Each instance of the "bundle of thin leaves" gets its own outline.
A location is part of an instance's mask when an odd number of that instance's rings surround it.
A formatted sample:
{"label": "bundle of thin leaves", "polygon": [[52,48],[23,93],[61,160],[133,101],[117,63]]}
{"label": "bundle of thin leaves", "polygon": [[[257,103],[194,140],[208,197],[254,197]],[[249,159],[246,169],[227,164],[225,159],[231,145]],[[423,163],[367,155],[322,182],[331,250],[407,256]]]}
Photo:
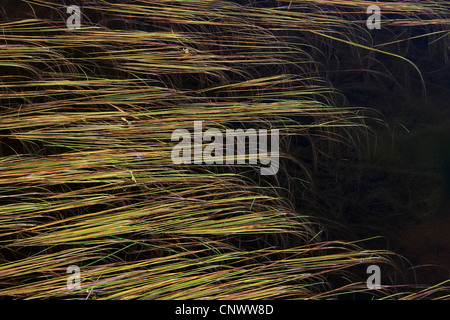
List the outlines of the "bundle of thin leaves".
{"label": "bundle of thin leaves", "polygon": [[[320,58],[334,43],[343,43],[362,52],[382,51],[370,47],[362,20],[349,11],[364,12],[370,1],[275,1],[263,7],[238,4],[232,1],[82,1],[82,29],[67,29],[66,24],[68,2],[39,0],[26,2],[34,14],[44,7],[46,15],[6,20],[1,23],[0,162],[0,295],[21,299],[71,298],[92,299],[323,299],[358,293],[370,297],[411,299],[428,297],[445,298],[449,293],[442,284],[431,288],[397,287],[393,276],[398,267],[395,254],[387,251],[362,249],[358,239],[351,243],[328,238],[313,213],[301,213],[290,200],[303,194],[288,188],[293,181],[302,181],[306,198],[310,189],[308,166],[315,162],[318,143],[330,148],[339,143],[357,141],[367,130],[359,109],[339,106],[333,102],[336,94],[324,78]],[[280,130],[281,169],[277,176],[260,176],[258,167],[248,164],[174,164],[170,156],[174,145],[170,135],[177,129],[192,129],[194,121],[203,121],[204,129],[252,128]],[[419,3],[386,4],[394,17],[386,23],[393,25],[443,25],[449,21],[439,16],[445,11],[444,4],[436,1],[424,1]],[[309,161],[297,161],[289,155],[289,141],[294,135],[309,141]],[[366,268],[373,263],[385,266],[381,289],[368,290]],[[67,288],[67,269],[69,265],[78,265],[81,271],[80,288]],[[304,169],[301,176],[293,177],[288,174],[292,165]],[[402,60],[407,60],[393,53],[385,53]]]}

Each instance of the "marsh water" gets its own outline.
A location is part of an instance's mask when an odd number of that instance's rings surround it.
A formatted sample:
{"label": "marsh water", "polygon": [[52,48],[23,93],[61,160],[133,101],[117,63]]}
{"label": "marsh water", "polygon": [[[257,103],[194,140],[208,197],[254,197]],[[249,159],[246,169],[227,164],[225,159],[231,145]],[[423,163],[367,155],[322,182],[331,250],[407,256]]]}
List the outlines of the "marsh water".
{"label": "marsh water", "polygon": [[[341,80],[340,88],[348,100],[348,104],[354,106],[362,105],[374,108],[385,123],[371,123],[374,131],[362,159],[356,167],[347,168],[341,165],[341,181],[340,189],[343,196],[338,215],[351,230],[360,236],[369,237],[378,234],[384,237],[378,244],[405,256],[414,265],[433,265],[434,267],[415,268],[419,281],[433,283],[450,279],[450,84],[449,64],[447,54],[438,53],[426,38],[419,38],[408,43],[409,48],[405,55],[418,66],[422,73],[423,81],[417,71],[409,65],[391,57],[384,57],[383,64],[395,79],[370,77],[359,77]],[[423,30],[412,30],[412,34],[423,34]]]}

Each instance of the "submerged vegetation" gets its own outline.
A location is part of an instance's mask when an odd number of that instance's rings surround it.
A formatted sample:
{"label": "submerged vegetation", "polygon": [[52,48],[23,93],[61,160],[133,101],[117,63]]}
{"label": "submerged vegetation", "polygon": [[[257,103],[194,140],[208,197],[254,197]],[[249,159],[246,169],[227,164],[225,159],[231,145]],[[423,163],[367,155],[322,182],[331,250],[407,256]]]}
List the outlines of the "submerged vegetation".
{"label": "submerged vegetation", "polygon": [[[22,1],[23,11],[2,17],[0,40],[0,295],[16,299],[78,298],[83,299],[316,299],[363,297],[385,299],[449,298],[449,291],[445,283],[422,286],[406,275],[411,266],[398,255],[387,250],[367,248],[364,239],[338,238],[346,230],[318,209],[324,196],[315,185],[315,174],[323,174],[322,159],[337,161],[354,156],[371,134],[370,121],[382,122],[364,105],[348,106],[332,80],[357,72],[365,77],[389,75],[375,55],[390,58],[421,75],[415,63],[395,50],[395,44],[411,40],[410,27],[423,28],[420,36],[433,39],[434,50],[441,53],[448,49],[449,4],[445,1],[377,2],[383,11],[383,32],[366,29],[366,9],[372,1],[227,1],[205,0],[175,1],[78,1],[82,11],[82,29],[68,30],[66,7],[78,2],[36,0]],[[259,168],[252,165],[173,165],[171,133],[178,129],[192,129],[194,121],[203,121],[204,128],[252,128],[280,130],[280,170],[276,176],[261,176]],[[382,268],[382,287],[368,290],[366,267],[375,264]],[[81,289],[67,290],[67,266],[78,265],[81,271]]]}

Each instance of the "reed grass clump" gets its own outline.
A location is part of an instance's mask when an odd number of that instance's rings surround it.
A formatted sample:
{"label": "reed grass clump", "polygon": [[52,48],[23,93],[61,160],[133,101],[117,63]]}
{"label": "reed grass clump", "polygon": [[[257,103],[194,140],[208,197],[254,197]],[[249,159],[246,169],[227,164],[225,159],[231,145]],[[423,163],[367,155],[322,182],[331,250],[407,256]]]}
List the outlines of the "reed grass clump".
{"label": "reed grass clump", "polygon": [[[359,294],[366,297],[415,299],[433,295],[442,298],[448,297],[444,286],[397,289],[394,279],[398,257],[390,251],[365,249],[358,238],[351,242],[327,238],[324,225],[313,212],[303,212],[293,204],[292,198],[309,197],[312,183],[310,169],[318,156],[340,144],[356,144],[368,131],[360,106],[349,107],[337,104],[338,94],[327,80],[323,57],[336,45],[345,45],[364,61],[371,52],[383,52],[383,47],[371,47],[369,33],[355,11],[364,13],[369,1],[272,1],[269,6],[246,5],[231,1],[82,1],[82,29],[67,30],[64,1],[25,1],[34,10],[46,8],[44,16],[25,16],[19,19],[6,19],[0,23],[0,153],[0,296],[18,299],[322,299]],[[281,169],[277,176],[260,176],[258,168],[250,165],[174,165],[171,159],[173,130],[191,128],[195,121],[204,121],[205,128],[256,128],[280,130]],[[383,3],[392,17],[385,24],[395,26],[447,26],[446,4],[436,0],[410,3]],[[381,290],[367,290],[365,268],[372,264],[384,265],[388,271]],[[310,155],[303,162],[292,157],[289,147],[292,137],[302,138]],[[77,264],[81,270],[81,289],[68,291],[66,268]],[[414,64],[396,53],[386,52],[404,62]],[[300,180],[302,190],[289,188]],[[295,177],[290,174],[292,166],[300,169]]]}

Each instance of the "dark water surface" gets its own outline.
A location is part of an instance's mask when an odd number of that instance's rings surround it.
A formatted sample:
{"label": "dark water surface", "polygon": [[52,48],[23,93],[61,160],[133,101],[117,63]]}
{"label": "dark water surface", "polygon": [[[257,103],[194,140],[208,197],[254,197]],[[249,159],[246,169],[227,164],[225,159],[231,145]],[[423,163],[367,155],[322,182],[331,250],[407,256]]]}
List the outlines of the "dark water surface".
{"label": "dark water surface", "polygon": [[[441,267],[417,269],[419,280],[430,283],[450,279],[450,99],[450,79],[448,57],[448,48],[440,53],[430,47],[426,38],[408,42],[410,47],[406,56],[417,64],[423,75],[426,87],[425,93],[419,75],[412,67],[394,58],[383,58],[387,69],[395,77],[395,81],[385,79],[381,81],[374,78],[365,83],[355,84],[357,89],[350,83],[342,86],[350,105],[367,105],[381,112],[388,126],[373,125],[377,138],[371,141],[373,148],[361,166],[361,189],[356,201],[360,201],[365,208],[347,214],[346,220],[349,224],[364,225],[366,230],[373,228],[373,234],[378,232],[386,237],[390,249],[402,254],[415,265],[433,264]],[[411,30],[412,34],[425,34],[419,27]]]}

